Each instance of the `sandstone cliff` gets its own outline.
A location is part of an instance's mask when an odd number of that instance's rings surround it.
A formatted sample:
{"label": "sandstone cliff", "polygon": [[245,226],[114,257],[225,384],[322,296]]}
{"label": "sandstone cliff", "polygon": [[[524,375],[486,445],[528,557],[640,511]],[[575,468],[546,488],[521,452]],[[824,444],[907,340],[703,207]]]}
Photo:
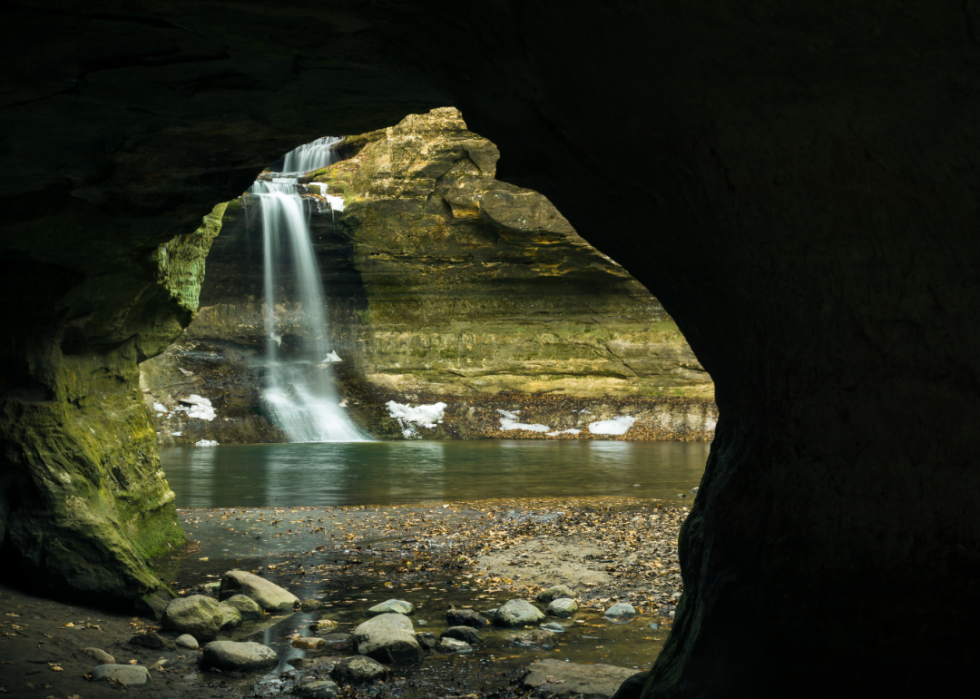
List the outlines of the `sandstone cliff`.
{"label": "sandstone cliff", "polygon": [[[308,174],[311,232],[324,279],[334,348],[345,361],[336,369],[354,419],[376,436],[476,437],[481,436],[595,438],[589,423],[626,416],[637,419],[622,439],[709,438],[716,418],[712,383],[674,323],[657,300],[620,266],[583,240],[544,195],[496,180],[497,147],[467,129],[458,111],[448,108],[408,117],[396,126],[338,143],[347,160]],[[259,395],[261,380],[257,367],[265,342],[260,220],[247,196],[227,208],[222,233],[210,252],[200,312],[177,346],[142,367],[148,403],[159,405],[162,443],[276,441],[283,438],[265,416]],[[392,417],[388,401],[404,405],[446,403],[442,423],[427,428]],[[179,398],[197,394],[213,401],[218,413],[214,420],[189,419],[179,409]],[[278,332],[286,349],[301,341],[296,306],[280,307]],[[344,211],[332,211],[324,195],[344,198]],[[596,206],[603,206],[603,183],[596,183]],[[508,424],[502,412],[521,416]]]}

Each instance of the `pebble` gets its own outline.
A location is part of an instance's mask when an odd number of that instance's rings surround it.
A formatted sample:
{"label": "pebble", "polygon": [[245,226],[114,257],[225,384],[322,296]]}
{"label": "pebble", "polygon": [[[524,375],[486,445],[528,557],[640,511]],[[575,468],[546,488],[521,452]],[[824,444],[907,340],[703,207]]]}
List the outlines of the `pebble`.
{"label": "pebble", "polygon": [[103,681],[114,680],[126,686],[139,686],[147,684],[150,680],[150,675],[148,669],[144,666],[128,664],[103,664],[92,669],[90,673],[94,681]]}
{"label": "pebble", "polygon": [[539,622],[545,618],[545,614],[525,600],[514,599],[497,608],[493,616],[493,622],[498,625],[511,627],[522,626]]}
{"label": "pebble", "polygon": [[82,648],[82,651],[92,657],[102,665],[115,665],[116,663],[115,657],[100,648],[93,647]]}
{"label": "pebble", "polygon": [[302,637],[293,640],[292,645],[293,647],[304,650],[318,650],[327,647],[328,643],[325,639],[317,637]]}
{"label": "pebble", "polygon": [[199,647],[198,641],[190,634],[183,634],[179,636],[175,640],[176,645],[193,650],[197,650]]}
{"label": "pebble", "polygon": [[414,605],[404,600],[391,599],[371,607],[368,611],[373,614],[395,613],[399,614],[408,615],[412,614],[414,610]]}
{"label": "pebble", "polygon": [[543,624],[540,628],[556,633],[562,633],[566,630],[561,625],[553,622],[549,623]]}
{"label": "pebble", "polygon": [[579,608],[578,604],[573,599],[565,598],[559,598],[551,602],[546,609],[546,613],[551,616],[562,618],[570,618],[578,612]]}
{"label": "pebble", "polygon": [[454,638],[447,638],[441,638],[435,650],[446,653],[453,653],[468,652],[472,650],[472,647],[467,643]]}
{"label": "pebble", "polygon": [[357,656],[344,659],[335,666],[331,672],[331,676],[334,680],[347,684],[353,684],[373,681],[382,678],[389,672],[385,666],[371,658],[363,656]]}
{"label": "pebble", "polygon": [[604,616],[610,619],[621,619],[633,617],[637,614],[636,610],[630,603],[617,603],[604,612]]}
{"label": "pebble", "polygon": [[548,604],[557,599],[562,598],[574,598],[575,594],[567,585],[555,585],[539,593],[535,599],[542,604]]}

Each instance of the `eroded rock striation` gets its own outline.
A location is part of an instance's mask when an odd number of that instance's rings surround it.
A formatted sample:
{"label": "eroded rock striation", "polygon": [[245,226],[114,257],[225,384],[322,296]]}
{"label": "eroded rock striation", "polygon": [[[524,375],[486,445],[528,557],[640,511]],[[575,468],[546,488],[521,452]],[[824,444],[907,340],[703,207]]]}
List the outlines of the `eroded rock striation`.
{"label": "eroded rock striation", "polygon": [[[344,361],[333,367],[346,391],[350,413],[373,434],[392,438],[417,437],[608,438],[609,432],[589,426],[607,420],[633,418],[621,433],[628,439],[710,438],[717,418],[711,380],[660,303],[627,270],[585,242],[544,195],[497,180],[498,147],[468,129],[458,110],[446,108],[407,117],[396,126],[344,140],[336,146],[348,159],[306,176],[312,236],[329,303],[333,348]],[[248,195],[227,205],[222,233],[209,257],[200,313],[177,345],[142,367],[147,403],[158,407],[161,443],[279,441],[284,438],[265,418],[255,364],[264,351],[266,336],[260,220]],[[277,306],[276,336],[286,352],[305,340],[297,303]],[[215,399],[219,420],[192,419],[180,402],[197,393]],[[437,419],[412,414],[419,405],[443,406]],[[329,206],[327,196],[344,200],[342,212]]]}

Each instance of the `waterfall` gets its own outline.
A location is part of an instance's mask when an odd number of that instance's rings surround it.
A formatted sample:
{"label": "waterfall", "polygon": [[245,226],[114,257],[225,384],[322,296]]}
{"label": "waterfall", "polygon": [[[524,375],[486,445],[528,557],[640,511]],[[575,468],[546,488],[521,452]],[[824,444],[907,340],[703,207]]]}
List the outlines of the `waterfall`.
{"label": "waterfall", "polygon": [[[311,240],[306,202],[300,195],[297,177],[277,176],[258,179],[249,190],[249,196],[258,202],[261,214],[263,241],[266,351],[266,386],[262,397],[278,423],[292,442],[366,441],[364,437],[352,423],[339,403],[333,380],[332,363],[342,360],[330,347],[328,322],[321,278]],[[325,146],[339,139],[324,138],[290,152],[285,159],[286,171],[300,173],[329,164],[333,156]],[[276,318],[289,303],[299,308],[296,319],[289,319],[289,323],[298,325],[304,345],[296,356],[285,357],[282,350],[282,336],[276,333],[283,318]],[[284,265],[288,265],[294,283],[284,293],[286,298],[276,298],[285,285],[280,275]]]}
{"label": "waterfall", "polygon": [[332,164],[334,154],[329,148],[342,139],[334,137],[324,137],[296,148],[285,156],[283,172],[304,173]]}

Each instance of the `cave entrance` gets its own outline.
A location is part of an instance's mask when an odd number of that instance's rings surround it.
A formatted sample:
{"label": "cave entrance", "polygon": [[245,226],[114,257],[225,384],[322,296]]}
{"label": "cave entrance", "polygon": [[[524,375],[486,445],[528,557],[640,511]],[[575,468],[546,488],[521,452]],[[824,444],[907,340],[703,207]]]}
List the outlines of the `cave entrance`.
{"label": "cave entrance", "polygon": [[[232,557],[279,579],[305,572],[295,594],[329,606],[346,605],[344,618],[359,623],[369,609],[391,596],[415,606],[438,631],[444,626],[442,604],[488,611],[511,596],[532,597],[559,582],[578,600],[540,598],[551,628],[518,643],[520,663],[562,634],[564,654],[575,661],[650,666],[665,641],[682,588],[675,542],[703,472],[717,415],[710,379],[660,302],[616,262],[586,243],[544,195],[496,179],[497,146],[467,129],[458,110],[447,108],[409,117],[391,128],[344,138],[324,137],[288,153],[262,173],[246,194],[221,206],[221,230],[208,254],[198,316],[172,348],[141,365],[146,401],[155,410],[164,466],[182,517],[203,548],[167,559],[162,568],[188,592],[225,572]],[[328,421],[341,416],[356,429],[352,436],[320,433],[291,421],[303,409],[309,374],[330,380]],[[503,634],[487,642],[503,651],[515,641]],[[604,647],[589,630],[598,624],[610,635]],[[278,363],[294,362],[294,374]]]}

